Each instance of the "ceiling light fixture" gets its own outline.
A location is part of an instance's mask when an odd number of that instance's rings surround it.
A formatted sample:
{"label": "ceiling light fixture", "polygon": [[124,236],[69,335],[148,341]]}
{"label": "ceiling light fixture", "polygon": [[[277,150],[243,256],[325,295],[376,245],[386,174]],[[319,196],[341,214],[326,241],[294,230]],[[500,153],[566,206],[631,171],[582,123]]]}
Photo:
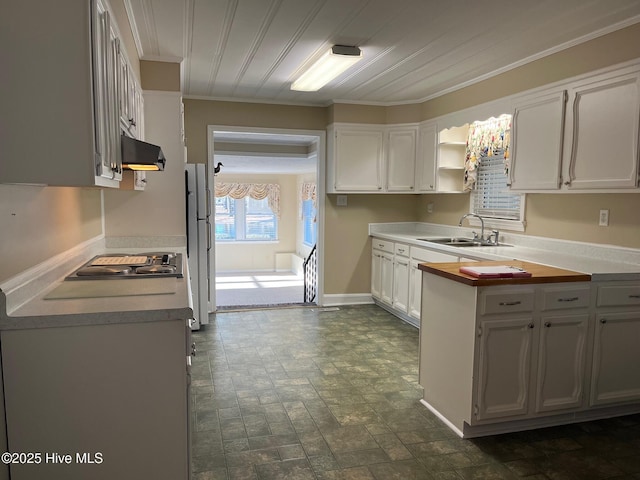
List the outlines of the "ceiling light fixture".
{"label": "ceiling light fixture", "polygon": [[350,67],[362,59],[362,52],[359,47],[351,46],[335,45],[323,55],[305,72],[291,85],[291,90],[300,91],[316,91],[338,76]]}

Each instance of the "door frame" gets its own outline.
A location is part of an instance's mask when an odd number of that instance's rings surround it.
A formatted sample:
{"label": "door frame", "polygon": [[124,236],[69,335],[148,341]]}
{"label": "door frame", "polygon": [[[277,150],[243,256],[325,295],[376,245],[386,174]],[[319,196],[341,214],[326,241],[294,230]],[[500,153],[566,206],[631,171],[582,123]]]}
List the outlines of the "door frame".
{"label": "door frame", "polygon": [[[322,307],[324,276],[324,229],[325,207],[324,203],[325,195],[326,155],[326,130],[291,129],[279,128],[247,127],[224,125],[207,125],[207,166],[208,184],[211,189],[215,188],[214,166],[215,168],[214,157],[215,148],[214,141],[214,132],[237,132],[312,136],[316,137],[317,145],[316,177],[317,181],[316,191],[317,197],[317,279],[316,304]],[[211,290],[210,294],[211,302],[208,309],[211,313],[217,311],[215,279],[216,270],[215,259],[215,233],[212,234],[212,250],[210,256],[210,271],[209,271]],[[215,232],[215,214],[212,214],[211,221]]]}

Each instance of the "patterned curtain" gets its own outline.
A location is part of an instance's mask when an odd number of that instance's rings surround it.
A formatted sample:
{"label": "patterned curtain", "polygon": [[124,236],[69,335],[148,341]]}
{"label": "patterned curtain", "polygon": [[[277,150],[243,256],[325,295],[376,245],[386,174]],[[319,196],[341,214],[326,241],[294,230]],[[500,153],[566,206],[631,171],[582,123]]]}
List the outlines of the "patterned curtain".
{"label": "patterned curtain", "polygon": [[229,196],[235,199],[242,199],[248,196],[251,198],[258,200],[268,199],[268,204],[273,213],[279,218],[280,216],[280,188],[279,184],[255,184],[233,183],[215,182],[215,196],[220,197]]}
{"label": "patterned curtain", "polygon": [[[303,217],[303,202],[308,200],[312,200],[313,207],[316,212],[317,210],[317,187],[315,182],[304,182],[299,186],[300,190],[299,217],[302,219]],[[317,220],[314,218],[314,222]]]}
{"label": "patterned curtain", "polygon": [[313,205],[315,209],[317,205],[316,190],[317,188],[315,183],[303,182],[301,190],[301,200],[304,201],[309,200],[313,200]]}
{"label": "patterned curtain", "polygon": [[472,191],[475,187],[477,176],[477,171],[481,156],[492,156],[495,151],[499,149],[504,149],[504,162],[505,174],[508,175],[510,158],[509,151],[511,120],[511,115],[506,114],[499,117],[480,122],[475,122],[470,125],[467,141],[465,163],[464,191]]}

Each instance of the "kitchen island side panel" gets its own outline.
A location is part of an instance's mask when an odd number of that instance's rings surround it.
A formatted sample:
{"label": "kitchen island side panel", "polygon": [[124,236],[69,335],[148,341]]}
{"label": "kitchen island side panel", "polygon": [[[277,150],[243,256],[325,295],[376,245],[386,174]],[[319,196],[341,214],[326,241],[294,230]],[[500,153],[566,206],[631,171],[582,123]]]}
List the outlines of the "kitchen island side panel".
{"label": "kitchen island side panel", "polygon": [[476,288],[428,273],[423,272],[420,338],[419,381],[424,390],[423,399],[429,406],[454,423],[455,427],[462,431],[464,419],[469,419],[472,411],[472,388],[473,382],[476,304]]}
{"label": "kitchen island side panel", "polygon": [[[2,331],[2,361],[4,377],[8,446],[10,452],[42,452],[42,461],[38,464],[11,466],[11,480],[32,480],[64,478],[68,480],[92,479],[97,480],[153,478],[159,480],[188,479],[188,415],[187,411],[186,328],[183,318],[169,321]],[[45,453],[56,453],[73,456],[70,465],[45,461]],[[76,454],[84,455],[96,463],[79,463]]]}

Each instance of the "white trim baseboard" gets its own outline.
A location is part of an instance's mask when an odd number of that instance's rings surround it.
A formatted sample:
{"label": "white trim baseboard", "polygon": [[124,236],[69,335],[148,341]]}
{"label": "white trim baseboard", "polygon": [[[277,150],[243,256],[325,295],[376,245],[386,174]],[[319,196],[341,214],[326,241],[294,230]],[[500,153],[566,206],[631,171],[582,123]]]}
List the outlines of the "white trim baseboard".
{"label": "white trim baseboard", "polygon": [[358,294],[323,294],[321,306],[340,306],[353,305],[374,304],[373,299],[370,293],[362,293]]}

